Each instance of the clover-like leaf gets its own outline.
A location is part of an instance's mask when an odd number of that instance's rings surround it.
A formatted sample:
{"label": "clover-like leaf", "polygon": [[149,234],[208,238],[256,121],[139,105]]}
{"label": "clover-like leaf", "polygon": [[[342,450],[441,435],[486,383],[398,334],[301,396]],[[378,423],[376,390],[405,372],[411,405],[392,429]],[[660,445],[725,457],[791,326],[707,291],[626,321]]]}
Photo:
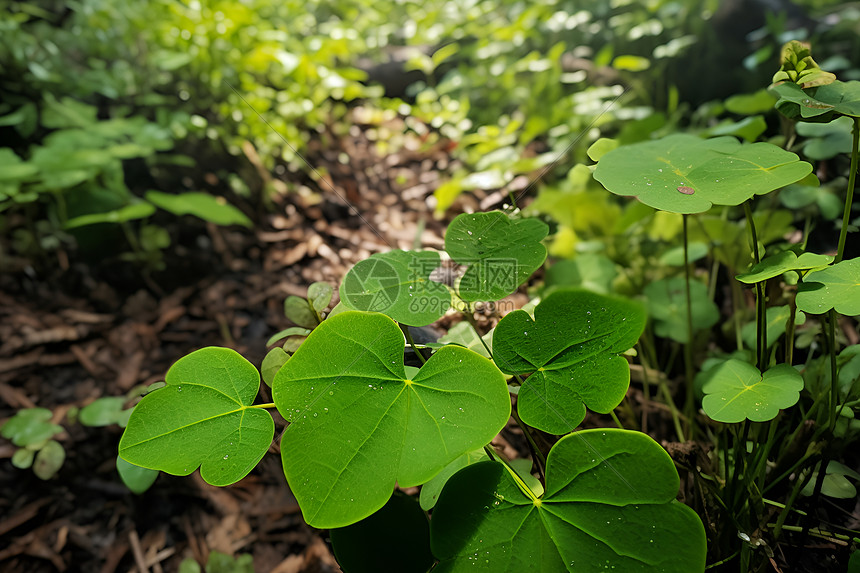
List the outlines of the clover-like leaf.
{"label": "clover-like leaf", "polygon": [[821,270],[812,271],[806,275],[803,283],[799,286],[796,301],[798,309],[811,314],[823,314],[832,308],[841,314],[848,316],[860,315],[860,257],[849,260],[845,260]]}
{"label": "clover-like leaf", "polygon": [[769,143],[742,144],[732,137],[720,137],[713,139],[702,139],[688,134],[674,134],[658,140],[623,146],[602,156],[593,175],[607,190],[618,195],[635,196],[645,204],[664,211],[689,214],[707,211],[713,205],[739,205],[754,195],[766,193],[802,179],[812,171],[812,165],[799,160],[798,156]]}
{"label": "clover-like leaf", "polygon": [[260,376],[255,367],[233,350],[225,348],[209,347],[191,353],[177,361],[167,372],[165,386],[146,395],[135,407],[119,445],[119,455],[131,464],[180,476],[188,475],[199,467],[204,480],[213,485],[228,485],[242,479],[261,459],[272,442],[274,431],[274,423],[269,413],[252,405],[260,386]]}
{"label": "clover-like leaf", "polygon": [[786,83],[770,88],[779,98],[775,106],[780,113],[791,119],[824,123],[830,122],[840,115],[855,117],[860,117],[860,81],[853,81],[843,82],[838,80],[830,84],[804,89],[793,83]]}
{"label": "clover-like leaf", "polygon": [[403,487],[424,484],[458,456],[487,444],[507,422],[510,414],[510,399],[503,374],[487,359],[459,346],[447,346],[434,353],[415,375],[408,375],[404,367],[405,340],[398,326],[385,315],[347,311],[325,320],[277,373],[273,386],[273,398],[278,409],[290,423],[282,438],[281,449],[284,473],[308,524],[318,528],[344,527],[368,516],[386,504],[396,483]]}
{"label": "clover-like leaf", "polygon": [[621,402],[628,388],[630,375],[628,363],[620,354],[635,345],[645,326],[645,312],[641,305],[632,301],[600,295],[583,290],[554,291],[535,308],[533,320],[523,309],[509,313],[497,325],[494,336],[494,360],[501,370],[508,374],[530,375],[519,390],[517,405],[518,412],[524,422],[549,433],[563,434],[571,431],[583,421],[587,408],[600,413],[609,413]]}
{"label": "clover-like leaf", "polygon": [[430,279],[431,273],[441,265],[439,253],[431,251],[408,251],[396,250],[385,253],[375,254],[353,266],[348,272],[340,286],[341,303],[352,310],[379,312],[401,323],[412,326],[425,326],[440,318],[451,307],[451,293],[447,286]]}
{"label": "clover-like leaf", "polygon": [[[681,277],[675,277],[652,282],[646,286],[643,293],[647,299],[649,313],[654,320],[655,333],[659,336],[669,338],[682,343],[688,342],[688,331],[685,278]],[[719,320],[719,308],[708,296],[707,286],[698,281],[690,281],[690,291],[692,322],[694,332],[710,328]]]}
{"label": "clover-like leaf", "polygon": [[631,431],[610,429],[581,431],[563,438],[553,446],[546,462],[546,493],[538,498],[516,483],[510,470],[499,462],[481,462],[463,469],[449,480],[436,506],[431,523],[431,547],[440,560],[433,573],[461,573],[479,571],[495,573],[545,573],[614,570],[629,573],[703,573],[705,566],[706,544],[704,528],[694,511],[675,500],[680,482],[670,456],[647,435]]}
{"label": "clover-like leaf", "polygon": [[702,402],[703,411],[716,422],[735,423],[748,419],[755,422],[768,421],[776,417],[780,409],[788,408],[796,404],[799,398],[799,392],[803,387],[803,378],[794,368],[786,364],[780,364],[768,370],[763,375],[754,365],[735,359],[731,359],[716,367],[702,388],[705,396]]}
{"label": "clover-like leaf", "polygon": [[752,284],[776,277],[786,272],[814,269],[827,266],[833,261],[835,257],[805,252],[798,255],[790,249],[764,258],[746,272],[736,276],[737,281],[747,284]]}
{"label": "clover-like leaf", "polygon": [[548,225],[536,219],[512,219],[501,212],[495,211],[486,213],[461,214],[450,223],[445,236],[445,249],[455,262],[469,267],[457,285],[457,292],[462,299],[469,302],[498,300],[516,291],[546,259],[547,251],[541,241],[548,233]]}
{"label": "clover-like leaf", "polygon": [[330,533],[333,551],[344,573],[377,573],[386,572],[409,573],[427,573],[434,561],[430,548],[430,526],[426,515],[413,498],[396,492],[383,508],[361,521],[346,527],[332,529]]}

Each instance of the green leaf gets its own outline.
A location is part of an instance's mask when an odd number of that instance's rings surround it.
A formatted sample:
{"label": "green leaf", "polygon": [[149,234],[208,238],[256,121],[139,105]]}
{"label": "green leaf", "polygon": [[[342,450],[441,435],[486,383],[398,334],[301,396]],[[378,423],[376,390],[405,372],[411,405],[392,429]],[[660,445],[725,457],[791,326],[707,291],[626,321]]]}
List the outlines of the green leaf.
{"label": "green leaf", "polygon": [[269,351],[262,361],[261,369],[262,378],[267,385],[271,388],[275,376],[280,369],[290,357],[281,347],[275,347]]}
{"label": "green leaf", "polygon": [[97,117],[97,108],[68,97],[58,100],[48,92],[45,92],[45,106],[41,115],[41,122],[43,127],[50,129],[73,128],[77,127],[86,128],[98,122]]}
{"label": "green leaf", "polygon": [[[771,348],[786,331],[787,323],[790,317],[790,307],[787,305],[768,308],[766,312],[766,322],[767,348]],[[755,349],[757,345],[757,327],[756,322],[751,322],[744,325],[741,331],[741,336],[744,343],[748,348]]]}
{"label": "green leaf", "polygon": [[768,421],[776,417],[780,409],[786,409],[796,404],[799,398],[799,392],[803,387],[803,378],[794,368],[786,364],[780,364],[766,371],[763,375],[755,366],[732,358],[716,368],[703,387],[705,396],[702,402],[702,408],[709,417],[717,422],[736,423],[748,419],[755,422]]}
{"label": "green leaf", "polygon": [[32,466],[36,452],[26,448],[19,448],[12,454],[11,462],[13,466],[19,469],[27,469]]}
{"label": "green leaf", "polygon": [[117,455],[116,466],[119,475],[122,481],[130,491],[136,494],[141,494],[148,490],[158,477],[159,473],[158,471],[133,465]]}
{"label": "green leaf", "polygon": [[[683,343],[688,342],[688,332],[686,294],[686,286],[684,277],[675,277],[648,283],[643,292],[647,300],[649,313],[654,320],[655,333],[659,336],[668,338]],[[693,280],[690,284],[691,307],[693,332],[705,330],[716,324],[720,316],[718,307],[708,296],[707,286],[700,282]]]}
{"label": "green leaf", "polygon": [[612,284],[618,274],[615,263],[604,255],[593,253],[578,254],[574,259],[558,262],[547,269],[545,279],[545,287],[580,287],[603,295],[612,291]]}
{"label": "green leaf", "polygon": [[11,182],[16,182],[31,177],[39,172],[38,167],[29,163],[26,163],[22,160],[10,148],[0,148],[0,182],[4,183]]}
{"label": "green leaf", "polygon": [[[683,245],[679,245],[668,250],[660,256],[660,263],[672,266],[681,267],[685,265],[684,257],[684,249]],[[688,243],[688,261],[691,263],[706,257],[709,251],[707,244],[698,241]]]}
{"label": "green leaf", "polygon": [[619,141],[615,139],[604,138],[602,137],[597,140],[588,148],[587,153],[589,158],[596,162],[599,161],[602,156],[615,149],[619,146]]}
{"label": "green leaf", "polygon": [[761,89],[749,94],[739,94],[729,97],[725,102],[725,107],[727,111],[741,115],[751,115],[765,113],[773,109],[776,98],[765,89]]}
{"label": "green leaf", "polygon": [[604,296],[581,290],[566,290],[553,292],[534,309],[534,320],[523,310],[514,311],[505,316],[496,327],[494,337],[494,359],[501,370],[508,374],[530,375],[520,389],[517,402],[518,412],[524,422],[549,433],[562,434],[572,431],[584,418],[587,408],[600,413],[609,413],[621,402],[628,388],[630,375],[628,363],[620,354],[635,345],[644,329],[646,317],[641,305],[632,301]]}
{"label": "green leaf", "polygon": [[803,282],[798,288],[796,299],[798,309],[811,314],[822,314],[833,308],[839,313],[848,316],[860,315],[860,257],[849,260],[844,260],[825,269],[812,271],[806,275]]}
{"label": "green leaf", "polygon": [[734,136],[739,137],[749,142],[753,142],[757,140],[760,135],[766,131],[767,125],[763,117],[759,115],[743,118],[740,122],[727,119],[712,127],[704,131],[702,135],[707,137],[730,136]]}
{"label": "green leaf", "polygon": [[330,304],[333,293],[333,289],[329,283],[323,282],[313,282],[308,288],[308,293],[307,297],[313,308],[318,312],[322,312]]}
{"label": "green leaf", "polygon": [[65,450],[61,444],[54,440],[49,440],[36,454],[32,467],[35,475],[42,480],[47,480],[54,476],[63,465],[66,455]]}
{"label": "green leaf", "polygon": [[396,491],[389,501],[378,511],[361,521],[346,527],[332,529],[330,533],[332,548],[339,565],[345,573],[376,573],[385,572],[410,573],[426,573],[434,562],[430,547],[430,526],[426,515],[414,499]]}
{"label": "green leaf", "polygon": [[301,507],[306,523],[319,528],[347,526],[372,514],[387,502],[396,483],[407,488],[427,482],[458,456],[487,444],[507,422],[510,414],[510,401],[504,377],[490,361],[462,347],[446,346],[431,356],[414,377],[408,380],[404,365],[405,338],[396,324],[383,315],[347,311],[323,321],[274,378],[273,397],[279,411],[290,423],[283,435],[281,450],[285,476]]}
{"label": "green leaf", "polygon": [[49,422],[53,415],[51,411],[43,408],[31,408],[20,410],[11,418],[5,422],[0,430],[0,435],[5,438],[11,440],[14,445],[22,447],[43,442],[64,431],[61,426]]}
{"label": "green leaf", "polygon": [[[822,494],[835,499],[853,499],[857,494],[856,487],[846,478],[849,477],[856,480],[860,480],[860,474],[857,472],[836,461],[832,460],[828,464],[822,484],[821,491]],[[805,496],[810,496],[814,493],[814,489],[820,469],[820,463],[809,480],[800,493]]]}
{"label": "green leaf", "polygon": [[274,433],[274,423],[268,412],[251,406],[260,388],[260,377],[255,367],[234,351],[226,348],[209,347],[191,353],[175,363],[166,374],[166,386],[148,394],[135,407],[119,445],[119,455],[131,464],[176,475],[188,475],[200,466],[203,480],[213,485],[228,485],[242,479],[262,458],[272,441]]}
{"label": "green leaf", "polygon": [[[294,295],[290,295],[285,299],[284,306],[284,313],[287,318],[296,324],[307,329],[312,329],[319,324],[318,318],[311,308],[310,303],[307,299]],[[275,341],[275,336],[283,338],[280,333],[270,338],[269,345]],[[294,334],[299,334],[296,330]],[[292,333],[284,336],[293,335]]]}
{"label": "green leaf", "polygon": [[817,160],[829,159],[841,154],[850,154],[852,149],[852,132],[853,120],[848,117],[840,117],[828,123],[810,123],[804,122],[798,123],[795,127],[798,134],[808,138],[803,147],[803,153],[808,159]]}
{"label": "green leaf", "polygon": [[105,397],[96,400],[80,410],[78,419],[80,423],[86,426],[96,427],[100,427],[118,423],[121,418],[127,415],[123,413],[123,407],[127,399],[124,397]]}
{"label": "green leaf", "polygon": [[155,208],[150,204],[142,202],[137,202],[115,210],[101,213],[92,213],[72,218],[66,221],[63,227],[68,230],[90,225],[102,223],[120,223],[145,218],[150,216],[155,212]]}
{"label": "green leaf", "polygon": [[795,40],[791,40],[782,46],[780,68],[772,78],[772,83],[787,82],[805,88],[833,83],[836,79],[835,75],[822,69],[812,58],[810,44]]}
{"label": "green leaf", "polygon": [[704,528],[694,511],[675,500],[680,482],[671,457],[647,435],[624,430],[586,430],[564,437],[554,445],[547,459],[545,495],[538,499],[522,490],[502,463],[483,462],[467,467],[449,480],[436,506],[431,523],[431,542],[434,554],[440,561],[433,573],[461,573],[479,571],[498,573],[545,573],[614,570],[629,573],[702,573],[705,567],[706,543]]}
{"label": "green leaf", "polygon": [[354,310],[380,312],[403,324],[414,326],[425,326],[439,319],[451,306],[451,293],[447,286],[430,279],[430,274],[441,265],[439,253],[430,251],[409,251],[396,250],[385,253],[375,254],[353,266],[348,272],[340,286],[340,296],[342,304]]}
{"label": "green leaf", "polygon": [[467,302],[482,301],[496,301],[516,291],[545,260],[547,252],[541,241],[548,233],[548,225],[536,219],[512,219],[501,212],[496,211],[485,213],[463,214],[456,217],[448,227],[445,237],[445,249],[455,262],[469,267],[457,286],[459,296]]}
{"label": "green leaf", "polygon": [[178,216],[185,215],[192,215],[205,221],[224,226],[236,224],[248,227],[252,226],[251,220],[235,207],[227,203],[223,197],[216,197],[204,192],[189,192],[178,194],[171,194],[150,190],[145,193],[145,199],[158,207]]}
{"label": "green leaf", "polygon": [[763,194],[802,179],[813,170],[811,164],[799,161],[798,156],[768,143],[742,144],[732,137],[704,139],[684,134],[674,134],[658,140],[623,146],[602,156],[593,175],[609,192],[626,196],[636,196],[645,204],[664,211],[689,214],[707,211],[713,205],[739,205],[754,195]]}
{"label": "green leaf", "polygon": [[[491,358],[484,344],[492,350],[492,345],[493,329],[481,338],[472,326],[468,322],[464,320],[455,325],[444,335],[438,339],[438,343],[449,344],[457,344],[463,346],[484,357]],[[483,337],[484,342],[480,341]]]}
{"label": "green leaf", "polygon": [[[268,339],[266,346],[272,345],[288,337],[295,336],[300,336],[304,337],[311,333],[311,329],[300,327],[291,327],[280,331]],[[299,300],[304,301],[304,299],[297,297]]]}
{"label": "green leaf", "polygon": [[813,269],[828,266],[835,258],[831,256],[808,253],[802,253],[798,256],[795,252],[788,250],[766,257],[747,271],[736,276],[737,280],[748,285],[764,281],[781,275],[786,272]]}
{"label": "green leaf", "polygon": [[486,453],[483,449],[478,449],[460,456],[450,463],[440,472],[429,481],[422,485],[419,498],[420,508],[427,512],[434,507],[446,483],[455,473],[464,468],[475,463],[489,459]]}
{"label": "green leaf", "polygon": [[792,83],[786,83],[770,88],[779,98],[776,104],[778,111],[790,119],[827,123],[841,115],[855,117],[860,117],[860,81],[843,82],[838,80],[830,84],[806,89]]}

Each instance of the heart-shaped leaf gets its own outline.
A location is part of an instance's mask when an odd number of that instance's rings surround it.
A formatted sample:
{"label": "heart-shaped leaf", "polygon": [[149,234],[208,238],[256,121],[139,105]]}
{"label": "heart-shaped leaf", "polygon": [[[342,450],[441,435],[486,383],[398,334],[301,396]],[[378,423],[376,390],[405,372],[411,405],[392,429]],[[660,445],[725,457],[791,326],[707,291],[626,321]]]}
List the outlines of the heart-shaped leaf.
{"label": "heart-shaped leaf", "polygon": [[427,573],[434,561],[430,548],[429,522],[426,515],[413,498],[396,492],[383,508],[361,521],[346,527],[332,529],[330,533],[333,551],[344,573],[375,573],[386,572],[409,573]]}
{"label": "heart-shaped leaf", "polygon": [[854,81],[842,82],[837,80],[830,84],[804,89],[793,83],[786,83],[770,88],[780,98],[775,105],[779,112],[791,119],[828,123],[840,115],[855,117],[860,117],[860,81]]}
{"label": "heart-shaped leaf", "polygon": [[706,414],[716,422],[735,423],[748,419],[755,422],[768,421],[776,417],[780,409],[788,408],[796,404],[799,398],[799,392],[803,387],[803,378],[794,368],[786,364],[780,364],[768,370],[763,375],[754,365],[735,359],[731,359],[716,367],[703,387],[704,397],[702,406]]}
{"label": "heart-shaped leaf", "polygon": [[802,253],[798,256],[795,252],[787,250],[763,259],[746,272],[736,276],[737,280],[746,284],[752,284],[776,277],[786,272],[796,270],[805,270],[828,266],[835,257],[810,253]]}
{"label": "heart-shaped leaf", "polygon": [[447,228],[444,247],[453,260],[469,267],[457,285],[457,292],[462,299],[469,302],[480,301],[496,301],[516,291],[546,259],[547,252],[541,241],[548,233],[548,225],[536,219],[512,219],[501,212],[496,211],[485,213],[463,214],[456,217]]}
{"label": "heart-shaped leaf", "polygon": [[440,318],[451,307],[451,293],[446,285],[430,280],[430,274],[441,265],[439,253],[430,251],[408,251],[397,250],[386,253],[375,254],[353,266],[348,272],[340,287],[341,302],[350,309],[362,311],[380,312],[403,324],[414,326],[425,326]]}
{"label": "heart-shaped leaf", "polygon": [[146,395],[135,407],[119,445],[119,455],[131,464],[176,475],[188,475],[199,467],[204,480],[213,485],[228,485],[242,479],[261,459],[272,442],[274,431],[274,423],[269,413],[252,405],[260,386],[260,376],[255,367],[233,350],[225,348],[209,347],[191,353],[178,361],[167,372],[165,386]]}
{"label": "heart-shaped leaf", "polygon": [[594,176],[609,192],[626,196],[636,196],[644,203],[660,210],[677,213],[698,213],[706,211],[713,205],[739,205],[754,195],[766,193],[802,179],[812,171],[812,165],[798,160],[798,156],[769,143],[742,144],[732,137],[705,139],[685,134],[674,134],[661,139],[624,146],[608,153],[598,162]]}
{"label": "heart-shaped leaf", "polygon": [[582,290],[569,290],[553,292],[534,309],[534,320],[523,310],[508,313],[497,325],[494,336],[494,359],[501,370],[508,374],[531,375],[525,381],[518,394],[517,408],[523,422],[549,433],[562,434],[572,431],[583,419],[587,408],[600,413],[609,413],[621,402],[628,388],[630,375],[628,363],[620,354],[635,345],[644,329],[646,316],[643,308],[635,302],[601,295]]}
{"label": "heart-shaped leaf", "polygon": [[[646,286],[643,293],[647,297],[648,310],[655,322],[655,333],[659,336],[669,338],[682,343],[688,342],[688,331],[685,278],[681,277],[675,277],[652,282]],[[719,310],[715,303],[708,297],[707,286],[697,281],[691,281],[690,288],[692,323],[694,332],[710,328],[719,320]]]}
{"label": "heart-shaped leaf", "polygon": [[860,314],[860,257],[849,260],[844,260],[825,269],[813,271],[807,274],[803,283],[799,286],[796,301],[798,309],[811,314],[823,314],[832,308],[841,314],[848,316],[854,316]]}
{"label": "heart-shaped leaf", "polygon": [[396,483],[405,488],[426,482],[458,456],[487,444],[502,428],[510,416],[510,400],[503,374],[488,360],[460,346],[445,346],[434,354],[410,380],[404,368],[405,338],[395,322],[382,315],[346,311],[324,321],[274,377],[273,396],[277,408],[290,423],[281,440],[283,471],[309,525],[321,528],[342,527],[363,519],[385,505]]}
{"label": "heart-shaped leaf", "polygon": [[431,520],[431,545],[440,562],[433,573],[459,573],[482,571],[497,573],[545,573],[613,570],[631,573],[703,573],[706,550],[705,531],[694,511],[675,500],[680,482],[670,456],[647,435],[628,430],[586,430],[560,439],[547,458],[546,493],[538,499],[517,483],[510,470],[498,462],[482,462],[469,466],[451,478],[440,496]]}

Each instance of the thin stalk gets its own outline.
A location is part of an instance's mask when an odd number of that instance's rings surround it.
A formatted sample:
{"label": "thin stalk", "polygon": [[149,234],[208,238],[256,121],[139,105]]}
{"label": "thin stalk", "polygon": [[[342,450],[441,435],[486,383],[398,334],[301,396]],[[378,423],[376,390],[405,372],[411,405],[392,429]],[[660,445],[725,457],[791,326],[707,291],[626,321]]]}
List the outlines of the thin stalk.
{"label": "thin stalk", "polygon": [[651,400],[650,391],[650,385],[649,381],[648,368],[644,358],[644,350],[641,343],[637,343],[638,352],[643,369],[643,396],[641,430],[647,434],[647,414],[650,398]]}
{"label": "thin stalk", "polygon": [[834,308],[828,311],[828,342],[830,358],[831,389],[830,396],[830,418],[828,428],[832,436],[834,430],[837,418],[838,388],[838,377],[836,357],[836,343],[835,326],[837,319],[837,315]]}
{"label": "thin stalk", "polygon": [[277,406],[273,403],[265,403],[263,404],[259,404],[248,406],[248,408],[254,408],[263,409],[274,408]]}
{"label": "thin stalk", "polygon": [[421,351],[417,347],[413,339],[409,326],[405,325],[401,325],[401,329],[404,334],[407,341],[415,353],[421,361],[422,364],[426,363],[426,359]]}
{"label": "thin stalk", "polygon": [[544,468],[546,465],[546,458],[540,449],[529,431],[529,428],[522,421],[515,410],[512,410],[512,417],[520,428],[527,440],[531,448],[536,461],[537,466],[542,478],[544,477]]}
{"label": "thin stalk", "polygon": [[[766,359],[765,355],[767,350],[766,333],[765,282],[756,283],[756,357],[757,365],[760,370],[764,370],[766,366]],[[750,231],[755,264],[757,264],[761,261],[755,224],[750,205],[750,200],[743,203],[744,210]]]}
{"label": "thin stalk", "polygon": [[658,383],[659,389],[663,394],[667,404],[672,414],[672,418],[676,433],[680,443],[683,443],[687,441],[681,424],[678,410],[673,400],[670,392],[665,382],[661,380]]}
{"label": "thin stalk", "polygon": [[840,232],[835,263],[839,262],[843,259],[845,243],[850,220],[854,189],[858,167],[858,156],[860,156],[860,118],[854,116],[853,133],[853,143],[849,178],[844,210],[842,225]]}
{"label": "thin stalk", "polygon": [[614,411],[611,411],[609,414],[619,429],[625,429],[624,425],[622,424],[616,415]]}
{"label": "thin stalk", "polygon": [[[790,493],[789,497],[786,502],[786,506],[789,510],[793,505],[802,489],[811,477],[811,473],[803,477],[798,476]],[[778,540],[781,534],[785,521],[791,511],[786,510],[786,511],[781,512],[774,526],[773,532],[774,540]]]}
{"label": "thin stalk", "polygon": [[695,413],[694,407],[694,394],[693,336],[691,289],[690,285],[691,277],[689,260],[688,215],[683,214],[683,244],[685,275],[686,301],[687,341],[684,345],[684,351],[686,392],[684,412],[690,423],[688,427],[688,436],[692,440],[694,432],[693,418]]}

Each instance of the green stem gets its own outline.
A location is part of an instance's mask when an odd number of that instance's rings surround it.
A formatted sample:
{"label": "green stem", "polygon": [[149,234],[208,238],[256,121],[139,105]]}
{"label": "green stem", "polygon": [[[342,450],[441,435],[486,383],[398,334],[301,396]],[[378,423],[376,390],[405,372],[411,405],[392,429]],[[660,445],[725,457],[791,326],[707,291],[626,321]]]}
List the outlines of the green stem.
{"label": "green stem", "polygon": [[686,392],[684,412],[689,422],[688,429],[688,438],[693,439],[694,427],[693,421],[695,413],[694,392],[693,337],[692,307],[690,282],[691,278],[689,259],[688,214],[683,214],[683,244],[685,275],[686,301],[687,341],[684,345],[684,352],[686,387]]}
{"label": "green stem", "polygon": [[420,359],[422,364],[426,363],[426,359],[421,351],[417,347],[413,339],[409,326],[405,325],[401,325],[401,329],[404,334],[406,339],[413,350],[413,351]]}
{"label": "green stem", "polygon": [[[790,509],[793,505],[800,492],[812,474],[810,473],[803,477],[798,476],[795,482],[786,504],[787,509]],[[791,511],[786,510],[786,511],[781,512],[774,527],[773,531],[774,541],[778,540],[781,534],[785,521]]]}
{"label": "green stem", "polygon": [[853,133],[853,143],[849,178],[844,210],[842,225],[840,232],[835,263],[839,263],[843,258],[844,254],[844,250],[850,219],[856,175],[858,168],[858,156],[860,156],[860,118],[854,116]]}
{"label": "green stem", "polygon": [[256,408],[261,409],[276,408],[276,405],[273,403],[263,403],[265,404],[260,404],[248,406],[248,408]]}
{"label": "green stem", "polygon": [[614,411],[611,411],[609,414],[619,429],[625,429],[625,428],[618,418]]}
{"label": "green stem", "polygon": [[537,467],[542,479],[545,484],[545,478],[544,469],[546,465],[546,458],[540,449],[529,431],[529,429],[522,421],[515,410],[512,410],[512,416],[526,438],[532,451]]}
{"label": "green stem", "polygon": [[835,326],[837,319],[837,314],[833,308],[828,311],[828,330],[830,363],[831,384],[830,401],[830,418],[828,427],[831,435],[834,431],[837,417],[838,389],[838,375],[836,357],[836,343]]}
{"label": "green stem", "polygon": [[[756,359],[758,368],[763,371],[766,366],[766,358],[765,356],[767,348],[766,335],[766,311],[765,290],[766,282],[756,283]],[[758,245],[757,233],[754,220],[750,206],[750,200],[743,203],[744,210],[750,231],[755,264],[759,264],[761,260]]]}

